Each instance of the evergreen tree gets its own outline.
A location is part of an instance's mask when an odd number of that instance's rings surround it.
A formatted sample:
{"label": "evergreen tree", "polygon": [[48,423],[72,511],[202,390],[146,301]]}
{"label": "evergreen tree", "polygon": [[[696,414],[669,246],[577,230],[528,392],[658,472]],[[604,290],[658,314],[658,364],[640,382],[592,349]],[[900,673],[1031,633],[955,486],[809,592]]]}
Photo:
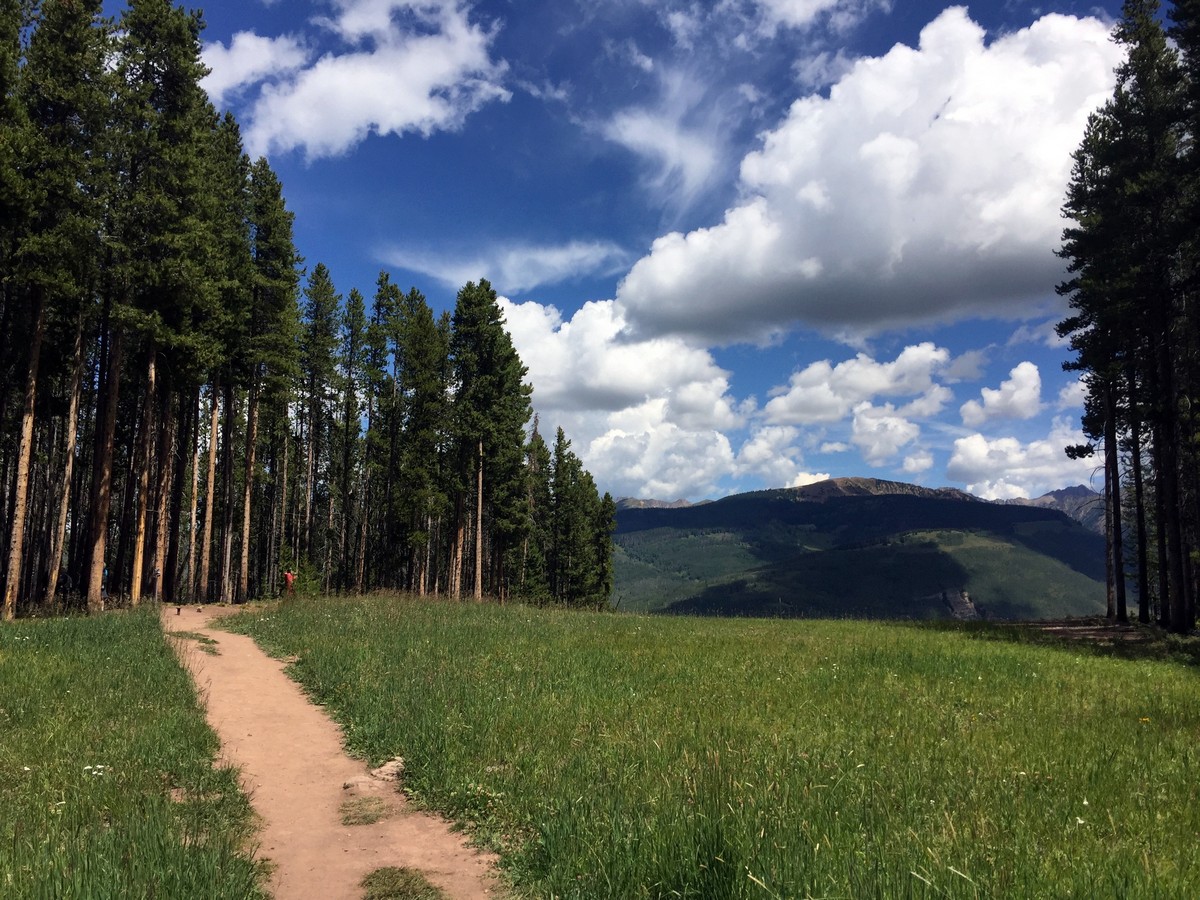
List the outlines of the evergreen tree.
{"label": "evergreen tree", "polygon": [[[248,168],[248,215],[251,299],[248,336],[249,400],[243,512],[243,549],[240,592],[243,597],[250,595],[249,575],[252,534],[259,535],[257,553],[261,583],[274,584],[279,580],[276,567],[280,549],[280,528],[283,515],[279,465],[280,445],[288,428],[288,409],[299,370],[298,332],[299,257],[293,240],[293,215],[286,207],[279,180],[263,157]],[[253,487],[256,477],[260,411],[264,413],[271,454],[271,491],[257,505],[259,523],[273,517],[272,528],[253,528]],[[226,128],[236,129],[236,123],[227,115]]]}
{"label": "evergreen tree", "polygon": [[397,325],[397,353],[402,362],[398,367],[398,387],[404,427],[399,440],[399,470],[405,486],[405,499],[400,508],[406,524],[406,587],[423,596],[431,590],[430,581],[434,574],[436,527],[448,511],[442,479],[442,466],[444,454],[444,427],[447,411],[447,386],[444,374],[449,347],[444,333],[439,329],[425,298],[415,287],[401,300]]}
{"label": "evergreen tree", "polygon": [[357,289],[350,289],[341,318],[340,375],[342,402],[341,428],[337,439],[341,449],[338,455],[339,518],[337,577],[338,588],[346,591],[351,585],[350,541],[357,530],[358,511],[355,499],[359,471],[361,423],[364,406],[362,400],[367,368],[367,322],[364,297]]}
{"label": "evergreen tree", "polygon": [[551,598],[550,566],[553,550],[553,497],[551,483],[553,464],[550,450],[539,430],[539,418],[535,415],[533,428],[526,450],[527,505],[530,513],[530,529],[525,541],[519,582],[523,599],[540,604]]}
{"label": "evergreen tree", "polygon": [[329,467],[330,438],[333,422],[332,395],[335,373],[335,350],[337,341],[338,315],[341,298],[336,292],[328,269],[319,262],[309,277],[304,292],[305,299],[300,340],[300,369],[304,395],[302,400],[305,453],[303,516],[298,557],[319,565],[323,563],[329,549],[328,518],[331,509],[327,478]]}
{"label": "evergreen tree", "polygon": [[[473,539],[472,568],[472,593],[477,600],[483,596],[486,569],[490,591],[501,598],[506,594],[515,553],[519,553],[528,522],[522,473],[524,427],[531,415],[530,387],[522,381],[526,373],[507,333],[496,293],[485,279],[476,284],[470,282],[458,292],[453,319],[450,354],[454,367],[454,433],[457,463],[455,485],[458,492],[455,569],[466,550],[465,537],[469,527]],[[491,526],[487,549],[489,558],[485,560],[485,526]]]}
{"label": "evergreen tree", "polygon": [[[31,205],[23,227],[13,246],[12,297],[26,297],[28,342],[12,343],[28,350],[13,356],[25,359],[25,388],[20,431],[14,503],[3,607],[6,619],[12,617],[22,578],[28,495],[42,347],[50,328],[52,344],[55,330],[73,344],[87,312],[99,262],[98,218],[100,197],[98,160],[95,148],[104,130],[108,91],[106,68],[107,32],[101,28],[99,2],[75,3],[49,2],[44,4],[30,43],[18,93],[21,111],[16,118],[28,126],[17,175]],[[76,355],[60,344],[48,357],[76,364]]]}
{"label": "evergreen tree", "polygon": [[[1138,450],[1136,496],[1147,496],[1140,482],[1143,421],[1147,424],[1153,469],[1160,593],[1166,598],[1164,622],[1181,631],[1191,629],[1193,588],[1185,568],[1194,538],[1196,515],[1188,509],[1187,497],[1196,496],[1195,465],[1186,464],[1195,431],[1178,413],[1193,380],[1194,328],[1188,323],[1180,287],[1181,223],[1178,184],[1184,101],[1180,68],[1158,20],[1156,0],[1128,0],[1112,36],[1127,49],[1127,59],[1118,69],[1113,99],[1092,118],[1079,151],[1064,213],[1075,223],[1065,230],[1062,255],[1070,261],[1071,278],[1059,290],[1069,296],[1075,314],[1058,326],[1080,356],[1070,366],[1087,372],[1089,431],[1104,438],[1106,483],[1113,546],[1110,552],[1110,577],[1116,580],[1117,598],[1111,613],[1123,621],[1120,511],[1118,445],[1123,433]],[[1143,517],[1139,517],[1139,565],[1146,563]]]}

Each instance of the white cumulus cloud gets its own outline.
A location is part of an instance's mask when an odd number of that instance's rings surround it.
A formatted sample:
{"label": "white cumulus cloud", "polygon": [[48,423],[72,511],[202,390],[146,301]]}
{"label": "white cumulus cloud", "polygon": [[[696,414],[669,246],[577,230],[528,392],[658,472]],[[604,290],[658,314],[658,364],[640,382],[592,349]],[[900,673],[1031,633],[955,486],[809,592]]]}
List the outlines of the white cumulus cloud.
{"label": "white cumulus cloud", "polygon": [[633,496],[645,498],[711,497],[719,491],[718,482],[730,472],[734,465],[734,454],[726,436],[719,431],[688,431],[665,421],[662,401],[650,401],[640,407],[623,411],[615,418],[611,428],[589,442],[579,454],[593,475],[616,496]]}
{"label": "white cumulus cloud", "polygon": [[[990,41],[961,6],[948,9],[923,29],[917,49],[898,45],[882,57],[859,59],[825,96],[815,94],[795,100],[786,118],[742,161],[740,186],[745,200],[728,210],[720,224],[662,236],[624,278],[616,295],[637,333],[689,333],[719,342],[758,338],[802,322],[818,327],[875,330],[895,325],[953,319],[982,311],[1019,316],[1049,296],[1063,269],[1052,253],[1060,239],[1060,209],[1074,151],[1089,113],[1110,94],[1119,53],[1100,20],[1048,14],[1026,28]],[[815,7],[796,4],[798,17]]]}
{"label": "white cumulus cloud", "polygon": [[915,441],[921,435],[919,426],[903,417],[889,403],[878,407],[864,402],[855,408],[852,423],[851,442],[858,447],[865,461],[873,465],[882,465],[896,456],[901,448]]}
{"label": "white cumulus cloud", "polygon": [[787,386],[775,389],[764,409],[765,419],[774,424],[793,425],[836,422],[844,419],[858,404],[881,396],[896,397],[920,395],[906,414],[916,416],[937,414],[949,396],[949,392],[934,383],[933,377],[950,359],[950,352],[929,342],[907,347],[892,362],[879,362],[864,353],[835,365],[828,360],[814,362],[792,375]]}
{"label": "white cumulus cloud", "polygon": [[1038,368],[1034,363],[1026,361],[1021,363],[1010,371],[1010,378],[1002,382],[998,389],[981,388],[981,400],[969,400],[960,409],[963,423],[970,427],[977,427],[986,422],[998,419],[1028,419],[1036,415],[1041,409],[1041,380]]}
{"label": "white cumulus cloud", "polygon": [[227,96],[234,93],[240,88],[267,80],[285,77],[301,69],[308,62],[309,54],[298,37],[287,35],[273,38],[261,36],[251,32],[240,32],[232,36],[228,46],[215,41],[203,47],[202,60],[211,72],[200,82],[215,107],[221,108]]}
{"label": "white cumulus cloud", "polygon": [[[613,301],[588,302],[567,321],[552,305],[500,300],[509,331],[534,387],[533,403],[546,429],[561,425],[574,442],[576,452],[604,487],[617,495],[664,498],[714,496],[721,480],[757,469],[796,477],[800,458],[785,438],[789,432],[768,433],[762,450],[743,448],[740,461],[725,433],[746,426],[753,403],[738,403],[729,391],[729,373],[719,367],[707,350],[696,348],[676,338],[662,337],[630,342],[622,338],[624,323]],[[783,449],[794,464],[782,467],[769,465],[764,455],[768,448]]]}
{"label": "white cumulus cloud", "polygon": [[744,477],[756,477],[769,486],[800,486],[829,478],[828,473],[812,473],[804,470],[802,455],[797,443],[801,435],[799,429],[786,426],[765,426],[757,429],[738,452],[736,460],[737,474]]}
{"label": "white cumulus cloud", "polygon": [[1090,484],[1099,462],[1094,459],[1072,460],[1065,455],[1066,446],[1087,442],[1081,430],[1065,418],[1055,418],[1047,438],[1024,443],[1012,437],[989,439],[978,433],[955,440],[946,475],[952,480],[964,482],[968,491],[986,499],[1011,499],[1019,497],[1034,497],[1069,484]]}
{"label": "white cumulus cloud", "polygon": [[1064,410],[1083,408],[1086,397],[1086,386],[1081,378],[1076,380],[1061,388],[1058,394],[1057,409]]}
{"label": "white cumulus cloud", "polygon": [[309,158],[341,155],[371,134],[431,133],[458,128],[466,117],[488,102],[508,100],[510,93],[501,82],[505,66],[491,58],[492,31],[471,21],[466,7],[455,0],[336,0],[336,14],[320,23],[343,43],[341,47],[321,55],[316,61],[264,84],[250,110],[245,143],[252,154],[302,149]]}

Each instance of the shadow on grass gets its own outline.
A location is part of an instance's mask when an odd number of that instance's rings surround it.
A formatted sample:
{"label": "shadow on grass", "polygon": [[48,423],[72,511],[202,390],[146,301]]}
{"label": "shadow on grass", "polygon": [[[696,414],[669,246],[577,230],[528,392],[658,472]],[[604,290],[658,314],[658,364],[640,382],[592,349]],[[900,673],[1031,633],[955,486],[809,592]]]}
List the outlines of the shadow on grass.
{"label": "shadow on grass", "polygon": [[1200,667],[1200,634],[1182,635],[1173,634],[1155,625],[1117,625],[1100,616],[1035,622],[974,622],[936,621],[903,623],[910,627],[956,633],[970,638],[1042,646],[1074,652],[1087,652],[1098,656],[1131,660],[1151,660]]}

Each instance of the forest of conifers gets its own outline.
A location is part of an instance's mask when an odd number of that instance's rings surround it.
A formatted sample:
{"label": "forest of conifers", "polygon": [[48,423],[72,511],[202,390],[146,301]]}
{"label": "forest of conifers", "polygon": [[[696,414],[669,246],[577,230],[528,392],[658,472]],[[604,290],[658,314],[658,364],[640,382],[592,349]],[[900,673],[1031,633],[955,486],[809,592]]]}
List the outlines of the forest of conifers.
{"label": "forest of conifers", "polygon": [[1127,51],[1112,98],[1091,117],[1078,151],[1063,213],[1069,221],[1061,251],[1071,274],[1058,290],[1069,299],[1072,314],[1057,326],[1077,355],[1068,366],[1082,372],[1086,391],[1084,430],[1092,443],[1069,449],[1073,455],[1102,454],[1108,503],[1109,617],[1127,621],[1126,581],[1138,592],[1138,617],[1183,633],[1193,629],[1200,574],[1200,338],[1200,145],[1200,0],[1180,0],[1168,7],[1165,30],[1158,0],[1127,0],[1112,37]]}
{"label": "forest of conifers", "polygon": [[352,593],[384,588],[431,594],[603,606],[610,592],[615,503],[599,492],[560,429],[551,447],[531,422],[531,392],[491,285],[481,280],[460,289],[453,312],[436,316],[416,288],[404,293],[382,272],[369,302],[357,289],[340,296],[326,267],[299,259],[280,182],[265,159],[248,160],[233,116],[215,111],[201,87],[200,17],[164,0],[131,0],[118,23],[102,19],[100,0],[0,0],[0,523],[4,618],[51,609],[101,610],[108,601],[235,602],[278,594],[285,570],[298,572],[301,589]]}

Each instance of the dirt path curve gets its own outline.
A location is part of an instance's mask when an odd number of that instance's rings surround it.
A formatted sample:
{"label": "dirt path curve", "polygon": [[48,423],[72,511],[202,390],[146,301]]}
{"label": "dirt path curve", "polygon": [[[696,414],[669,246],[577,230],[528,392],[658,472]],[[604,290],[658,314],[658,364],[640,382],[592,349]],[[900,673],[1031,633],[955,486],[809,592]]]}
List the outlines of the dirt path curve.
{"label": "dirt path curve", "polygon": [[[265,655],[250,638],[209,628],[211,609],[163,607],[164,630],[197,633],[215,641],[216,656],[201,651],[199,642],[181,637],[174,642],[206,705],[208,721],[220,738],[222,760],[241,769],[242,783],[262,821],[258,855],[275,865],[270,887],[277,900],[355,900],[363,896],[360,880],[375,868],[390,866],[415,868],[452,898],[486,898],[500,893],[491,858],[471,848],[439,818],[408,808],[394,781],[371,775],[364,764],[345,755],[339,729],[284,673],[282,663]],[[385,818],[373,824],[343,825],[342,810],[347,801],[386,810]]]}

